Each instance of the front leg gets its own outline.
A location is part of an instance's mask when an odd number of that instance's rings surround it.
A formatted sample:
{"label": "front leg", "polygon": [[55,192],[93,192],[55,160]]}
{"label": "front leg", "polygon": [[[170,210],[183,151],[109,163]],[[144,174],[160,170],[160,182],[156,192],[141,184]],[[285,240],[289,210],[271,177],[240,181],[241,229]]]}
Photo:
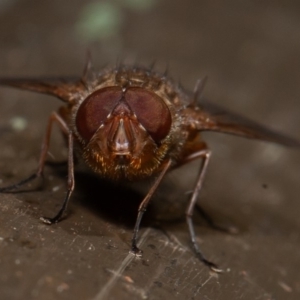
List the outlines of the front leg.
{"label": "front leg", "polygon": [[136,255],[141,256],[142,252],[137,246],[137,240],[140,223],[148,205],[154,193],[158,187],[164,177],[166,173],[170,168],[172,163],[171,159],[170,159],[166,161],[164,166],[161,172],[151,188],[141,203],[138,210],[138,214],[134,228],[132,240],[131,252]]}

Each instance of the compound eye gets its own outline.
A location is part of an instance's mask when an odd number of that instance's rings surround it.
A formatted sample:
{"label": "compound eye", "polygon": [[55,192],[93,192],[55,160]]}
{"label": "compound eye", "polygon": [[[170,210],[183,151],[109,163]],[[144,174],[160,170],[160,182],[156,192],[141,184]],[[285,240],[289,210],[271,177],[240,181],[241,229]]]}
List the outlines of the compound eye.
{"label": "compound eye", "polygon": [[106,87],[98,90],[94,92],[85,99],[81,104],[77,112],[75,123],[78,131],[82,138],[87,142],[89,141],[100,126],[100,125],[104,123],[107,117],[112,111],[116,104],[121,100],[122,96],[122,91],[120,87]]}
{"label": "compound eye", "polygon": [[171,116],[170,111],[168,107],[164,101],[157,95],[155,93],[139,87],[131,87],[133,88],[128,88],[125,94],[125,99],[130,108],[136,115],[138,120],[143,126],[147,131],[154,141],[158,143],[167,136],[170,130],[171,124]]}

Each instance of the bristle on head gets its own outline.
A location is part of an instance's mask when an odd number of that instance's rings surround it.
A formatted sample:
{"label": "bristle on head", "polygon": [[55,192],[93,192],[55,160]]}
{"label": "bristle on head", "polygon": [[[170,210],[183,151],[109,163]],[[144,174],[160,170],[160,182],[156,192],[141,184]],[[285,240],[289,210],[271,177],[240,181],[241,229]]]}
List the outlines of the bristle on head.
{"label": "bristle on head", "polygon": [[81,79],[82,83],[87,87],[90,86],[87,84],[91,81],[95,80],[96,76],[96,74],[93,68],[92,63],[92,57],[90,49],[88,49],[86,55],[86,60],[84,70]]}
{"label": "bristle on head", "polygon": [[205,77],[198,80],[197,81],[194,89],[193,100],[191,104],[192,106],[196,106],[196,105],[198,101],[201,97],[208,78],[206,75]]}

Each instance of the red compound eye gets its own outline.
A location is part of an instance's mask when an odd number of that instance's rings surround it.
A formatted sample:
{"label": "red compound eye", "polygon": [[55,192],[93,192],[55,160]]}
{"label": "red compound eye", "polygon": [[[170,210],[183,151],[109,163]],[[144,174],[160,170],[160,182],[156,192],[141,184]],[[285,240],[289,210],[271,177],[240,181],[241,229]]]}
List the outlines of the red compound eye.
{"label": "red compound eye", "polygon": [[130,108],[136,115],[138,120],[148,132],[155,142],[159,142],[166,137],[170,130],[171,124],[171,115],[168,107],[165,103],[159,96],[154,93],[143,88],[137,87],[128,88],[125,94],[125,99]]}
{"label": "red compound eye", "polygon": [[108,88],[103,88],[94,92],[86,98],[80,106],[77,112],[76,119],[76,126],[79,133],[84,140],[88,142],[92,137],[99,127],[106,119],[106,118],[116,105],[120,101],[122,97],[122,89],[119,87],[106,87]]}

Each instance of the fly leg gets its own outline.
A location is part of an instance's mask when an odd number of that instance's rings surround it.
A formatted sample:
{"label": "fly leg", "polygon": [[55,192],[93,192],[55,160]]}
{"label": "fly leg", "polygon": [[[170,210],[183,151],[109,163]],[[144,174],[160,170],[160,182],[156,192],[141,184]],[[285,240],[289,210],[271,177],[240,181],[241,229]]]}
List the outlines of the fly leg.
{"label": "fly leg", "polygon": [[37,178],[43,177],[43,173],[47,154],[48,152],[51,134],[53,123],[57,122],[60,128],[64,134],[68,136],[68,145],[69,149],[68,162],[68,190],[66,198],[60,211],[57,216],[51,219],[47,218],[41,218],[45,223],[50,224],[58,221],[61,217],[66,208],[69,199],[72,192],[74,188],[74,181],[73,150],[73,136],[64,120],[57,112],[54,112],[50,115],[46,130],[46,131],[42,145],[41,150],[37,171],[31,175],[27,178],[15,184],[0,188],[0,192],[4,192],[3,193],[11,191],[16,190],[22,186],[33,180]]}
{"label": "fly leg", "polygon": [[41,217],[40,220],[47,224],[50,224],[57,223],[62,217],[67,208],[70,198],[75,186],[74,173],[74,169],[73,148],[73,135],[71,131],[69,131],[68,134],[68,187],[66,196],[60,209],[56,216],[52,217],[54,218]]}
{"label": "fly leg", "polygon": [[216,272],[222,272],[222,270],[217,267],[217,265],[207,259],[200,249],[196,240],[196,237],[192,218],[194,210],[195,205],[196,205],[199,193],[202,187],[205,175],[211,154],[211,151],[206,148],[192,154],[187,160],[188,161],[198,158],[202,158],[202,160],[198,176],[195,187],[192,194],[188,207],[186,211],[186,220],[188,225],[191,241],[195,252],[200,260],[212,270]]}
{"label": "fly leg", "polygon": [[67,133],[69,130],[64,120],[55,112],[54,112],[50,115],[49,120],[47,126],[46,132],[42,145],[37,171],[33,174],[17,183],[4,187],[0,188],[0,192],[4,193],[7,192],[11,191],[16,190],[27,183],[37,178],[42,177],[43,177],[43,172],[46,158],[49,146],[50,139],[51,135],[52,126],[54,121],[58,122],[58,123],[60,127],[63,132]]}
{"label": "fly leg", "polygon": [[43,176],[41,175],[37,175],[39,174],[35,173],[33,174],[32,174],[28,177],[14,184],[4,187],[0,188],[0,193],[8,193],[12,191],[17,190],[22,186],[32,181],[37,178]]}
{"label": "fly leg", "polygon": [[143,253],[142,252],[137,246],[137,241],[138,233],[141,221],[143,216],[152,197],[157,188],[161,182],[166,173],[169,169],[171,165],[171,160],[168,160],[165,164],[165,165],[158,177],[149,191],[141,203],[138,210],[138,214],[134,228],[132,240],[131,251],[134,254],[139,256]]}

